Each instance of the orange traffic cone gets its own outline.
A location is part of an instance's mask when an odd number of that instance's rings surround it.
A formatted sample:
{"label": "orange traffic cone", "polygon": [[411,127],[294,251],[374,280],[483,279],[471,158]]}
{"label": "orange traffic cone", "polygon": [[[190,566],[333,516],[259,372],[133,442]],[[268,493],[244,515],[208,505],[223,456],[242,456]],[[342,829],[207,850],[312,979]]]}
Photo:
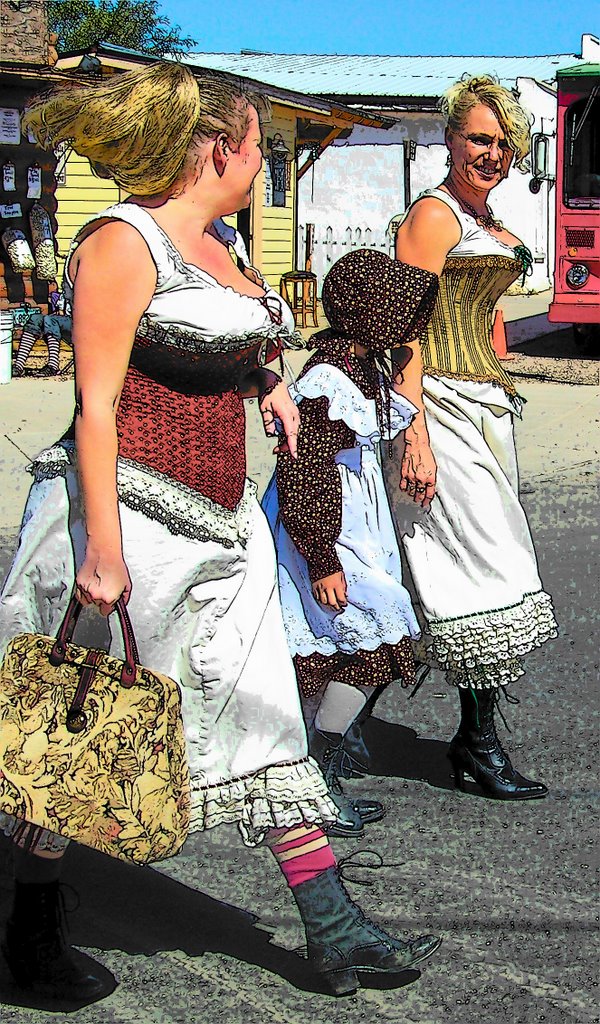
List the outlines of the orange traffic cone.
{"label": "orange traffic cone", "polygon": [[496,354],[500,360],[507,361],[515,359],[515,355],[508,350],[507,345],[506,331],[505,327],[503,314],[501,308],[497,308],[495,314],[492,330],[492,345]]}

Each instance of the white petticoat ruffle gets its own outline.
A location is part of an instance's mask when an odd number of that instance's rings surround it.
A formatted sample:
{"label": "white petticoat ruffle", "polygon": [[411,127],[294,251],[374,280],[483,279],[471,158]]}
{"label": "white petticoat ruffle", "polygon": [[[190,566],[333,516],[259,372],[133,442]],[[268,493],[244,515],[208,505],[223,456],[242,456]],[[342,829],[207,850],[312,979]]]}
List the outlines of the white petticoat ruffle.
{"label": "white petticoat ruffle", "polygon": [[271,828],[286,828],[303,823],[328,823],[336,820],[338,811],[329,796],[322,774],[313,760],[309,757],[298,762],[271,766],[245,777],[207,786],[199,779],[191,779],[192,803],[190,833],[208,829],[224,823],[237,823],[245,845],[257,846]]}
{"label": "white petticoat ruffle", "polygon": [[454,685],[479,689],[503,686],[519,678],[524,672],[520,659],[545,642],[557,636],[557,625],[550,596],[542,591],[525,595],[522,602],[511,607],[465,616],[455,619],[430,621],[427,627],[428,652],[447,674],[448,682]]}
{"label": "white petticoat ruffle", "polygon": [[[145,516],[166,526],[170,533],[201,541],[216,540],[228,548],[239,542],[244,546],[250,534],[254,504],[257,492],[256,484],[246,478],[243,494],[235,509],[229,510],[183,484],[133,460],[119,457],[117,463],[117,487],[119,499],[132,510],[142,512]],[[76,456],[74,442],[66,440],[42,451],[27,468],[36,481],[66,476],[67,467],[75,464]]]}
{"label": "white petticoat ruffle", "polygon": [[377,420],[376,403],[374,399],[367,399],[353,381],[342,371],[336,367],[328,364],[318,364],[311,368],[296,382],[290,386],[290,393],[297,405],[305,398],[312,399],[326,397],[329,403],[328,414],[331,421],[342,420],[357,436],[358,440],[367,439],[373,444],[378,443],[383,437],[392,439],[409,425],[418,411],[415,406],[402,396],[392,390],[382,387],[382,394],[384,403],[389,401],[390,415],[390,429],[382,432]]}

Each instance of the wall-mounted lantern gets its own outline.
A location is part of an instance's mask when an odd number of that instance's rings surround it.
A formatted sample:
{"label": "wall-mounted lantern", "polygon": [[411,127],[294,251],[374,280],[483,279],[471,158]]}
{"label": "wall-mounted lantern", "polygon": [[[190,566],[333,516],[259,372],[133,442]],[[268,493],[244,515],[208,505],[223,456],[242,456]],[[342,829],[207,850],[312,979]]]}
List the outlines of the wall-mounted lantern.
{"label": "wall-mounted lantern", "polygon": [[286,190],[290,188],[291,180],[291,152],[286,145],[281,134],[277,133],[274,137],[267,140],[272,183],[272,206],[277,207],[286,207]]}

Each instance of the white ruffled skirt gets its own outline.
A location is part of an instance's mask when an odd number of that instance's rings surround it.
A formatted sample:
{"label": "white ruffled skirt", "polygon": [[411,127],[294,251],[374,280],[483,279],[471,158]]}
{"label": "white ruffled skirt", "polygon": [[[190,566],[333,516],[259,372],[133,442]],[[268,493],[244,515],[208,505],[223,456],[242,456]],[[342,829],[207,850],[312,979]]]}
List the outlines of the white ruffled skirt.
{"label": "white ruffled skirt", "polygon": [[297,404],[306,399],[327,398],[329,419],[343,421],[355,435],[355,447],[338,452],[335,460],[341,483],[342,524],[335,547],[347,584],[347,605],[341,613],[324,607],[314,599],[306,561],[296,547],[281,521],[275,475],[266,490],[262,504],[274,536],[278,562],[280,594],[287,640],[292,654],[307,657],[315,653],[328,656],[338,653],[352,654],[361,651],[375,651],[384,644],[394,646],[406,638],[418,638],[420,631],[409,594],[403,584],[400,554],[389,506],[378,450],[383,435],[391,439],[408,426],[417,410],[411,403],[393,391],[382,391],[383,402],[389,405],[389,426],[377,422],[375,401],[367,399],[349,377],[335,366],[317,363],[289,389]]}
{"label": "white ruffled skirt", "polygon": [[342,453],[336,459],[342,487],[342,528],[335,547],[347,584],[347,605],[341,613],[325,608],[314,599],[306,561],[296,547],[279,518],[276,481],[273,477],[263,499],[263,506],[274,534],[278,564],[280,593],[286,634],[291,654],[305,657],[317,653],[328,656],[338,653],[354,654],[358,651],[375,651],[385,644],[394,646],[406,637],[417,638],[420,632],[410,597],[402,582],[402,571],[398,543],[395,535],[380,465],[375,450],[366,443],[362,447]]}
{"label": "white ruffled skirt", "polygon": [[438,466],[436,494],[429,513],[414,512],[414,505],[396,499],[394,515],[426,622],[431,653],[452,684],[480,688],[502,686],[523,675],[522,657],[558,633],[550,596],[543,591],[529,527],[518,493],[518,474],[513,428],[513,413],[519,411],[500,387],[426,376],[424,380],[424,402],[431,447]]}
{"label": "white ruffled skirt", "polygon": [[[166,524],[120,502],[123,548],[133,585],[129,609],[142,663],[175,679],[180,685],[192,789],[192,832],[226,822],[237,822],[245,842],[254,846],[271,827],[287,827],[300,822],[334,821],[337,813],[318,768],[308,756],[306,736],[295,675],[286,642],[279,603],[272,538],[262,510],[254,497],[248,499],[244,537],[222,541],[216,536],[200,539],[171,532]],[[15,559],[3,588],[0,604],[0,650],[15,633],[30,631],[54,635],[64,614],[74,580],[75,568],[84,553],[85,533],[76,471],[71,457],[56,475],[44,478],[44,469],[30,491]],[[107,630],[106,621],[92,612],[94,631]],[[111,642],[111,638],[94,635],[81,641],[95,644]]]}

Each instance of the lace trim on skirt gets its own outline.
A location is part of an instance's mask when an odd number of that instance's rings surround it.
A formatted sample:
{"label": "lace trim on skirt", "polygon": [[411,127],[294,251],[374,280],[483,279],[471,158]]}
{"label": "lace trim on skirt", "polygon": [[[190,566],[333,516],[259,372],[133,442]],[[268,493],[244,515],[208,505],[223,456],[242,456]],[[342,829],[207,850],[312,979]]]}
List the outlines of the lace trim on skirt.
{"label": "lace trim on skirt", "polygon": [[336,820],[338,811],[329,797],[323,776],[314,761],[309,757],[300,761],[273,765],[246,776],[207,786],[201,779],[191,778],[192,807],[191,812],[190,833],[214,827],[220,824],[236,822],[246,846],[257,846],[271,828],[285,828],[302,823],[328,823]]}
{"label": "lace trim on skirt", "polygon": [[557,636],[557,626],[550,596],[542,591],[525,595],[521,602],[513,606],[453,619],[432,621],[427,625],[428,652],[445,672],[451,684],[464,687],[485,688],[503,686],[521,676],[524,671],[519,660],[537,647]]}
{"label": "lace trim on skirt", "polygon": [[120,500],[130,508],[164,525],[171,533],[202,541],[214,540],[226,547],[231,547],[236,543],[246,544],[251,532],[252,515],[257,493],[256,483],[246,479],[242,496],[234,510],[227,509],[183,484],[131,460],[118,458],[117,487]]}
{"label": "lace trim on skirt", "polygon": [[[180,482],[132,460],[119,458],[117,468],[117,486],[119,499],[130,508],[167,527],[170,533],[202,541],[214,540],[226,547],[233,547],[235,543],[246,544],[252,529],[252,518],[258,486],[252,481],[246,480],[243,494],[235,509],[231,510],[220,505]],[[63,441],[40,453],[27,469],[37,481],[66,476],[68,467],[75,464],[75,447],[73,441]]]}

